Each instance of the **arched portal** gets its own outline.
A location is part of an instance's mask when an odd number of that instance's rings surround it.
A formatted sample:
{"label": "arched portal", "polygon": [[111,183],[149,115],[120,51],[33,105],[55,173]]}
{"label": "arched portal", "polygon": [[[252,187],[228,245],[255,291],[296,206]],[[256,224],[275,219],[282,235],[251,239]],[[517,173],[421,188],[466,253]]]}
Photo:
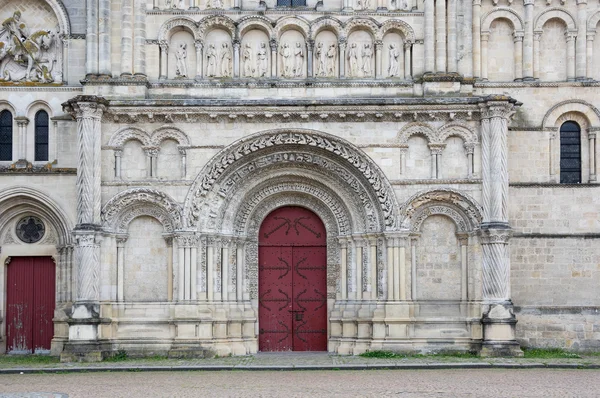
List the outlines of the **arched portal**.
{"label": "arched portal", "polygon": [[259,232],[259,351],[327,351],[327,239],[325,226],[318,216],[306,208],[295,206],[285,206],[272,211],[262,223]]}

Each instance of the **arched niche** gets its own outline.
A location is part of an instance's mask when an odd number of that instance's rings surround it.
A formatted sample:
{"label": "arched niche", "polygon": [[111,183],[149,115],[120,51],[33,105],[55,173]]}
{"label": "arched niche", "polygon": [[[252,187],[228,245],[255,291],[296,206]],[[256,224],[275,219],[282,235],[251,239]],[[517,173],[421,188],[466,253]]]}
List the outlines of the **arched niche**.
{"label": "arched niche", "polygon": [[305,35],[300,30],[289,28],[282,32],[279,39],[278,60],[278,76],[285,78],[305,78],[307,75],[307,53]]}
{"label": "arched niche", "polygon": [[204,46],[204,76],[209,78],[222,77],[233,77],[233,59],[232,36],[227,30],[217,27],[207,32],[205,37]]}
{"label": "arched niche", "polygon": [[271,76],[271,51],[269,33],[263,28],[256,26],[251,26],[241,32],[240,61],[240,76],[244,78],[267,78]]}
{"label": "arched niche", "polygon": [[168,70],[167,79],[191,79],[195,77],[196,71],[196,60],[195,41],[193,33],[183,27],[178,27],[171,31],[168,50]]}
{"label": "arched niche", "polygon": [[334,30],[330,29],[321,29],[319,33],[315,35],[314,44],[314,61],[313,70],[316,78],[334,78],[339,77],[339,55],[338,38]]}
{"label": "arched niche", "polygon": [[357,28],[350,33],[347,40],[346,55],[346,65],[345,69],[347,77],[360,78],[371,78],[375,76],[375,53],[373,36],[368,30]]}
{"label": "arched niche", "polygon": [[390,78],[396,78],[403,79],[406,75],[405,67],[410,68],[410,65],[406,66],[404,56],[404,49],[405,43],[400,32],[393,30],[389,30],[383,37],[383,47],[382,68],[383,76]]}
{"label": "arched niche", "polygon": [[568,37],[568,27],[564,20],[560,18],[551,18],[546,21],[539,32],[540,37],[539,44],[539,55],[540,59],[539,68],[539,79],[542,81],[566,81],[569,73],[568,45],[567,41]]}

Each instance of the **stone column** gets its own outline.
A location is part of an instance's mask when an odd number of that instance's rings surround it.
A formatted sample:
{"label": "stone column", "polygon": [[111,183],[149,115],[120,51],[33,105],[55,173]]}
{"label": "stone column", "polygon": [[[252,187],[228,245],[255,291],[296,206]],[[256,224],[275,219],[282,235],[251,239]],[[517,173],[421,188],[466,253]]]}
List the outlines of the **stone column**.
{"label": "stone column", "polygon": [[146,174],[148,178],[157,178],[157,159],[160,148],[158,147],[142,147],[146,155],[146,169],[147,173]]}
{"label": "stone column", "polygon": [[435,13],[434,0],[425,0],[424,9],[425,25],[424,44],[425,72],[435,72]]}
{"label": "stone column", "polygon": [[78,164],[76,185],[77,193],[77,223],[73,232],[76,243],[74,256],[77,275],[76,298],[69,321],[69,343],[65,347],[65,358],[85,357],[86,360],[102,360],[101,349],[98,345],[100,307],[99,309],[100,289],[99,279],[100,269],[101,211],[101,118],[108,104],[103,98],[92,96],[78,96],[63,104],[63,110],[77,119],[77,134]]}
{"label": "stone column", "polygon": [[236,9],[240,9],[241,7],[241,0],[234,0],[233,4],[233,8]]}
{"label": "stone column", "polygon": [[481,77],[481,12],[481,0],[473,0],[472,17],[473,24],[472,25],[473,47],[473,76],[477,78]]}
{"label": "stone column", "polygon": [[168,49],[169,47],[167,42],[165,41],[161,41],[160,43],[159,41],[160,53],[160,64],[159,79],[163,80],[168,78]]}
{"label": "stone column", "polygon": [[214,267],[216,243],[214,238],[207,238],[207,248],[206,271],[206,281],[207,299],[209,302],[214,300]]}
{"label": "stone column", "polygon": [[448,5],[448,21],[447,25],[448,33],[448,39],[447,60],[448,64],[447,68],[448,72],[458,73],[457,42],[457,0],[448,0],[447,7]]}
{"label": "stone column", "polygon": [[542,32],[534,32],[533,43],[533,75],[534,79],[539,79],[540,65],[540,44]]}
{"label": "stone column", "polygon": [[435,71],[439,73],[445,73],[447,70],[447,36],[446,27],[447,29],[446,20],[446,0],[436,0],[435,15],[435,55],[436,60]]}
{"label": "stone column", "polygon": [[240,76],[240,41],[238,40],[234,40],[233,43],[233,77],[235,78],[239,78]]}
{"label": "stone column", "polygon": [[380,39],[375,42],[375,48],[376,70],[376,79],[380,79],[383,78],[383,67],[382,63],[383,43]]}
{"label": "stone column", "polygon": [[368,252],[369,260],[369,272],[370,270],[368,290],[370,293],[370,300],[376,300],[378,295],[377,266],[377,236],[372,235],[369,236],[367,241],[369,250]]}
{"label": "stone column", "polygon": [[411,259],[411,299],[416,301],[417,297],[417,289],[416,278],[417,274],[416,259],[416,254],[418,238],[416,237],[410,237]]}
{"label": "stone column", "polygon": [[515,111],[516,101],[504,96],[490,96],[482,106],[482,153],[483,203],[484,213],[480,232],[481,236],[483,271],[483,334],[484,340],[481,354],[485,356],[510,355],[523,355],[515,338],[515,326],[516,322],[510,298],[510,263],[508,243],[511,231],[508,219],[508,168],[507,164],[508,152],[508,121]]}
{"label": "stone column", "polygon": [[387,276],[386,280],[387,284],[387,301],[394,301],[394,281],[399,276],[395,274],[394,269],[394,239],[391,237],[387,237],[386,241],[387,253],[386,260]]}
{"label": "stone column", "polygon": [[175,236],[178,248],[178,277],[179,275],[178,297],[180,301],[197,300],[197,250],[199,241],[199,237],[195,233],[186,231],[179,231]]}
{"label": "stone column", "polygon": [[354,238],[355,256],[355,277],[356,291],[355,300],[362,300],[363,296],[363,250],[364,240],[361,238]]}
{"label": "stone column", "polygon": [[576,80],[586,80],[586,75],[587,47],[585,38],[587,34],[587,4],[588,0],[577,0],[577,24],[578,28],[576,46]]}
{"label": "stone column", "polygon": [[108,76],[112,76],[111,67],[111,53],[110,30],[111,25],[110,22],[110,0],[100,0],[99,7],[99,71],[100,75]]}
{"label": "stone column", "polygon": [[575,65],[576,61],[575,56],[575,46],[576,32],[566,32],[567,50],[567,81],[575,81]]}
{"label": "stone column", "polygon": [[441,144],[428,144],[431,154],[431,179],[437,179],[441,178],[442,172],[441,168],[442,166],[442,160],[441,156],[445,145]]}
{"label": "stone column", "polygon": [[307,78],[313,78],[314,76],[313,68],[314,64],[314,58],[313,54],[314,44],[314,40],[310,39],[307,42]]}
{"label": "stone column", "polygon": [[345,300],[348,298],[347,293],[348,293],[347,284],[347,265],[348,267],[347,260],[347,241],[345,237],[339,238],[340,250],[340,299]]}
{"label": "stone column", "polygon": [[515,65],[515,80],[520,81],[523,79],[523,32],[515,32],[513,36],[515,53],[514,59]]}
{"label": "stone column", "polygon": [[489,32],[482,32],[480,36],[481,50],[481,69],[480,76],[482,80],[488,80],[488,48]]}
{"label": "stone column", "polygon": [[243,281],[244,277],[244,262],[245,246],[245,242],[243,239],[239,238],[236,243],[236,299],[239,303],[245,299],[243,295],[244,291]]}
{"label": "stone column", "polygon": [[406,172],[406,157],[408,150],[408,145],[403,144],[400,148],[400,175],[404,175]]}
{"label": "stone column", "polygon": [[587,78],[591,80],[595,79],[594,78],[594,72],[593,68],[594,66],[593,55],[594,43],[595,33],[592,32],[587,34],[587,47],[586,51],[587,65]]}
{"label": "stone column", "polygon": [[339,77],[341,78],[345,78],[345,56],[346,44],[346,39],[342,37],[342,38],[339,39],[338,49],[339,47]]}
{"label": "stone column", "polygon": [[134,0],[134,41],[133,64],[134,76],[146,77],[145,41],[146,41],[146,0]]}
{"label": "stone column", "polygon": [[533,47],[534,27],[533,23],[534,7],[534,0],[524,0],[524,27],[523,50],[523,76],[524,80],[532,80],[534,76],[532,71],[534,70],[533,63],[534,51]]}
{"label": "stone column", "polygon": [[[133,33],[133,0],[122,0],[121,8],[122,12],[121,29],[121,76],[130,77],[133,75],[133,39],[132,41]],[[161,67],[164,62],[164,68],[161,68],[161,73],[166,79],[167,73],[167,60],[166,51],[169,47],[163,47],[161,42],[161,56],[164,55],[161,59]],[[165,52],[163,55],[163,48]]]}
{"label": "stone column", "polygon": [[594,132],[588,132],[589,144],[589,168],[590,182],[597,182],[597,176],[596,171],[597,167],[596,160],[596,134],[595,130]]}
{"label": "stone column", "polygon": [[86,14],[86,76],[98,74],[98,29],[98,24],[99,20],[98,15],[98,0],[85,0]]}
{"label": "stone column", "polygon": [[17,123],[18,133],[18,163],[18,167],[27,167],[27,126],[29,122],[29,118],[22,116],[16,116],[13,120]]}
{"label": "stone column", "polygon": [[411,57],[411,52],[412,44],[411,42],[407,42],[405,43],[404,44],[404,76],[405,80],[411,80],[412,78],[412,73],[411,68],[412,64]]}
{"label": "stone column", "polygon": [[277,58],[278,60],[277,54],[278,44],[276,40],[270,40],[271,54],[271,77],[276,79],[277,75],[277,63],[278,65]]}
{"label": "stone column", "polygon": [[473,77],[473,45],[473,6],[467,2],[463,2],[464,25],[467,29],[463,29],[462,35],[462,41],[458,41],[459,49],[461,46],[465,49],[464,52],[464,56],[468,59],[470,54],[470,62],[465,62],[459,65],[459,72],[463,75],[468,78]]}
{"label": "stone column", "polygon": [[229,254],[230,240],[226,239],[222,241],[222,248],[221,271],[221,282],[222,280],[221,297],[222,301],[228,301],[229,299],[228,293],[229,281],[229,271],[230,267]]}
{"label": "stone column", "polygon": [[114,152],[115,167],[115,178],[120,180],[121,176],[121,167],[122,153],[122,149],[116,149],[112,151]]}
{"label": "stone column", "polygon": [[467,154],[467,166],[468,174],[467,178],[469,179],[473,178],[474,174],[474,151],[475,145],[471,143],[466,143],[464,146],[465,150]]}
{"label": "stone column", "polygon": [[196,55],[196,74],[195,79],[200,80],[198,79],[202,79],[203,73],[203,42],[200,40],[196,40],[194,44],[195,45]]}
{"label": "stone column", "polygon": [[376,11],[380,12],[384,12],[388,10],[387,6],[387,1],[385,0],[378,0],[377,3],[378,5]]}
{"label": "stone column", "polygon": [[116,236],[117,260],[117,301],[121,302],[125,300],[124,297],[124,252],[125,244],[127,240],[128,236],[126,235]]}
{"label": "stone column", "polygon": [[179,151],[181,158],[181,179],[185,179],[187,175],[187,167],[186,154],[187,152],[185,147],[178,146],[178,151]]}
{"label": "stone column", "polygon": [[457,234],[461,249],[461,301],[468,301],[468,234]]}

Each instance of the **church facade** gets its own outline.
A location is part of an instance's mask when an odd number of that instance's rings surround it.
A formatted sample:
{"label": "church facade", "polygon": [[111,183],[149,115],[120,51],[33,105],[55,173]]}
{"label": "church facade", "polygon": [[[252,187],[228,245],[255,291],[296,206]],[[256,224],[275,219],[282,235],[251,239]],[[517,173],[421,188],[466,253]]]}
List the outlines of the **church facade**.
{"label": "church facade", "polygon": [[199,356],[252,354],[261,351],[326,351],[350,356],[373,350],[412,351],[470,351],[488,355],[521,355],[520,347],[558,347],[576,351],[600,349],[600,196],[597,133],[600,129],[600,5],[597,0],[129,0],[7,0],[0,15],[0,352],[48,352],[65,360],[99,360],[121,349],[133,355]]}

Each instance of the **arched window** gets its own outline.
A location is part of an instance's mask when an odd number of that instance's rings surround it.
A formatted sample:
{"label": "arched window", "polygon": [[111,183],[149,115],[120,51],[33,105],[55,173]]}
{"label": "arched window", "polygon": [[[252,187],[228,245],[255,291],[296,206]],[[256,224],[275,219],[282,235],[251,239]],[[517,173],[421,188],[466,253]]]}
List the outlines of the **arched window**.
{"label": "arched window", "polygon": [[574,122],[565,122],[560,129],[560,183],[581,183],[582,179],[581,160],[581,130],[579,125]]}
{"label": "arched window", "polygon": [[35,120],[35,161],[48,161],[49,124],[49,120],[47,112],[43,110],[41,110],[36,113]]}
{"label": "arched window", "polygon": [[11,111],[5,110],[0,113],[0,161],[12,161],[13,128],[13,123]]}

